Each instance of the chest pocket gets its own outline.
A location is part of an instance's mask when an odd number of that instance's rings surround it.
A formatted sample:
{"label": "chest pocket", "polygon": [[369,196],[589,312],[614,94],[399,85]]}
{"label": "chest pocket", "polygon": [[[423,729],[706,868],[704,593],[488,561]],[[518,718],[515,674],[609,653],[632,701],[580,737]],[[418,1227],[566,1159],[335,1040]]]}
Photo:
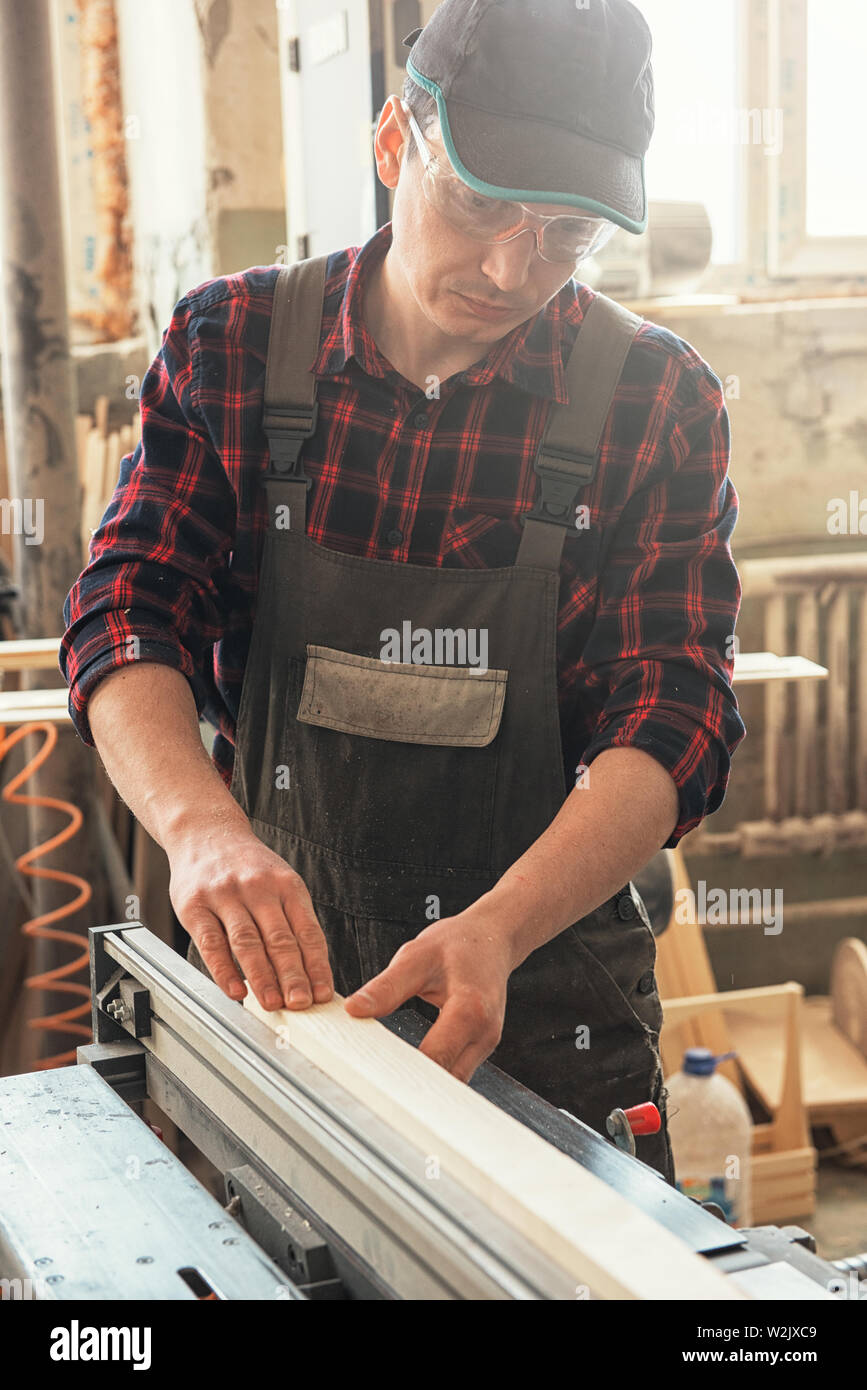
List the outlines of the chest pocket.
{"label": "chest pocket", "polygon": [[[523,531],[520,515],[504,517],[480,511],[476,508],[460,508],[451,510],[446,520],[443,538],[443,568],[496,568],[512,566],[516,563]],[[582,607],[595,600],[600,565],[605,561],[602,544],[603,530],[592,511],[586,524],[567,531],[560,572],[564,583],[562,599],[571,594],[573,605],[576,598]]]}
{"label": "chest pocket", "polygon": [[490,870],[493,810],[508,674],[501,670],[482,672],[449,666],[393,664],[321,646],[308,646],[303,675],[295,662],[287,699],[286,757],[293,773],[289,797],[279,802],[292,817],[294,832],[325,849],[367,862],[406,867],[477,871]]}
{"label": "chest pocket", "polygon": [[453,508],[446,518],[443,536],[443,567],[448,568],[499,568],[513,565],[517,557],[522,531],[520,517],[504,517],[482,512],[475,508]]}

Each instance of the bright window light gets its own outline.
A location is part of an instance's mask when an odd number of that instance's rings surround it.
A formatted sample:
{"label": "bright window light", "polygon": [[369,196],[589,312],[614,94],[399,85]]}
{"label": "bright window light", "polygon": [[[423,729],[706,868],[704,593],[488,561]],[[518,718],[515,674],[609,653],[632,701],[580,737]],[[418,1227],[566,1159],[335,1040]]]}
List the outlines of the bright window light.
{"label": "bright window light", "polygon": [[710,215],[713,231],[713,263],[730,264],[740,259],[740,227],[741,167],[745,129],[751,139],[757,135],[739,106],[737,62],[738,0],[717,0],[711,5],[693,0],[638,0],[653,35],[653,62],[656,96],[656,128],[647,159],[648,199],[702,202]]}
{"label": "bright window light", "polygon": [[807,75],[807,235],[812,236],[867,236],[867,183],[863,145],[865,82],[865,62],[867,58],[867,7],[864,0],[808,0]]}

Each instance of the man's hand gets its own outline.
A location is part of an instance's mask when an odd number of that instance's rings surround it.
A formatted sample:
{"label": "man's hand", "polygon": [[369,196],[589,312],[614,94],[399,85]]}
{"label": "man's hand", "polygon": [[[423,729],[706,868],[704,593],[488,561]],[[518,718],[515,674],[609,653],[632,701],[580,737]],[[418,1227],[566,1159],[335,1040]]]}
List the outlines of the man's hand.
{"label": "man's hand", "polygon": [[570,793],[551,825],[489,891],[461,913],[430,926],[398,950],[387,968],[345,1001],[346,1010],[355,1017],[382,1017],[417,995],[441,1010],[419,1049],[465,1082],[497,1046],[503,1031],[508,977],[530,954],[611,897],[665,843],[677,823],[678,793],[672,777],[651,755],[635,748],[612,748],[601,752],[593,763],[591,780]]}
{"label": "man's hand", "polygon": [[466,1083],[500,1042],[505,1014],[508,978],[517,963],[512,957],[508,940],[492,924],[490,919],[472,908],[456,916],[437,922],[398,949],[388,967],[345,1001],[346,1010],[354,1017],[383,1017],[416,995],[441,1009],[438,1017],[418,1049]]}
{"label": "man's hand", "polygon": [[301,877],[248,830],[234,821],[225,827],[205,829],[166,847],[171,869],[170,898],[182,925],[191,935],[213,979],[228,996],[239,1001],[247,991],[233,960],[234,955],[261,1006],[267,1010],[307,1008],[312,1002],[325,1003],[333,996],[333,980],[325,937],[318,922],[310,895]]}

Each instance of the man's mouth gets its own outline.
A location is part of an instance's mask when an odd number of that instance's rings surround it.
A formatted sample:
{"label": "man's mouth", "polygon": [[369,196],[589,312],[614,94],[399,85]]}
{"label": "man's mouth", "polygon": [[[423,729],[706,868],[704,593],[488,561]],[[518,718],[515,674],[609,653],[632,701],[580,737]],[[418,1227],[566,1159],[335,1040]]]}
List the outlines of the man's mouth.
{"label": "man's mouth", "polygon": [[456,292],[476,315],[483,318],[497,319],[519,312],[512,306],[493,305],[490,301],[476,299],[470,296]]}

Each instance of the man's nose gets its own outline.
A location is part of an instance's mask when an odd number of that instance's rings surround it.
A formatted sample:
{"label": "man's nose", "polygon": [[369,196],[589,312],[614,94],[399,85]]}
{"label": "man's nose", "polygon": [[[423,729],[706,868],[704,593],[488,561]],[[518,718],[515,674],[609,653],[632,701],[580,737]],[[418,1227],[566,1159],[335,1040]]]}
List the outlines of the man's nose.
{"label": "man's nose", "polygon": [[526,285],[530,270],[538,255],[538,235],[535,229],[528,227],[514,239],[507,242],[495,243],[488,247],[480,268],[502,293],[514,293]]}

